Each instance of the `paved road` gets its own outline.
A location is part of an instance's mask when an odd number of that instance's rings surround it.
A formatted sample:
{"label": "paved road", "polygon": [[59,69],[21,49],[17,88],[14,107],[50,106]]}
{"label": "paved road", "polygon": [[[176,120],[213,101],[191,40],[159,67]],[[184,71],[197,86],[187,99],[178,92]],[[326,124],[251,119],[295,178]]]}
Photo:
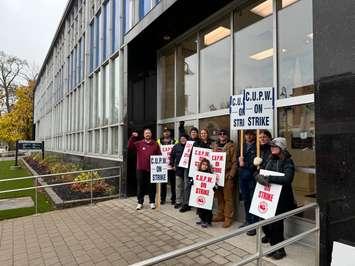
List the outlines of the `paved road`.
{"label": "paved road", "polygon": [[[152,210],[146,208],[140,211],[135,211],[135,199],[126,199],[122,200],[113,200],[99,203],[93,206],[86,206],[54,211],[36,216],[24,217],[0,222],[0,266],[16,265],[127,265],[210,238],[209,229],[201,229],[193,223],[189,217],[195,216],[191,211],[188,215],[176,212],[171,205],[165,205],[162,211]],[[161,264],[162,265],[226,265],[239,261],[244,257],[248,256],[248,252],[240,247],[241,242],[239,246],[230,242],[222,242],[191,253],[187,255]],[[270,260],[262,265],[274,265]],[[184,215],[184,219],[178,218]]]}

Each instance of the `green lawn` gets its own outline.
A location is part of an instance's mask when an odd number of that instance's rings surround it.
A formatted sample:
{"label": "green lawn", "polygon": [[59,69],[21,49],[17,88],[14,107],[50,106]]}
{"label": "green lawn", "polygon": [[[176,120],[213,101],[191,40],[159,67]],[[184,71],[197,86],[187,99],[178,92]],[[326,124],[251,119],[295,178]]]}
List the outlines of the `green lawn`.
{"label": "green lawn", "polygon": [[[9,168],[14,165],[14,161],[0,161],[0,179],[8,179],[12,178],[28,176],[30,175],[26,170],[21,168],[14,170]],[[25,208],[9,210],[4,211],[0,211],[0,220],[8,219],[18,217],[34,214],[35,212],[35,206],[30,208]],[[16,189],[20,188],[33,187],[34,184],[33,179],[28,179],[24,180],[20,180],[12,181],[0,182],[0,191]],[[12,192],[8,193],[0,194],[0,199],[9,198],[23,197],[27,196],[31,196],[35,203],[35,190],[25,190],[27,191]],[[43,193],[38,192],[38,212],[45,212],[49,211],[53,209],[52,205],[47,199]]]}

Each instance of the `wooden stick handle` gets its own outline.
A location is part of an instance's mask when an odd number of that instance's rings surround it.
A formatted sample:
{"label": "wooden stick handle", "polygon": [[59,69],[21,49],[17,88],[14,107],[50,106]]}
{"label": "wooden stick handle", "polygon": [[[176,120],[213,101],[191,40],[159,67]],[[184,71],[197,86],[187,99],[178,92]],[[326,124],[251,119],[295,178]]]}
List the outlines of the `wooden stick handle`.
{"label": "wooden stick handle", "polygon": [[257,157],[260,157],[260,144],[259,139],[260,131],[261,130],[257,129],[256,140],[256,151]]}
{"label": "wooden stick handle", "polygon": [[159,183],[156,184],[157,192],[156,200],[157,204],[157,209],[160,209],[161,197],[161,184]]}
{"label": "wooden stick handle", "polygon": [[240,133],[240,156],[242,156],[243,158],[244,150],[243,152],[244,144],[244,130],[241,130]]}

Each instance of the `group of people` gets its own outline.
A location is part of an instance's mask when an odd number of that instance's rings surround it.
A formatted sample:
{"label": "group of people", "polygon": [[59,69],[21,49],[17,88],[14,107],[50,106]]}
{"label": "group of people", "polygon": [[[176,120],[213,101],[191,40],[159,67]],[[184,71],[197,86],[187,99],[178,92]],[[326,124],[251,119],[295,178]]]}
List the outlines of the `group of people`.
{"label": "group of people", "polygon": [[[168,128],[164,129],[162,137],[156,141],[152,139],[152,133],[150,129],[144,129],[143,139],[139,140],[138,132],[133,132],[128,142],[128,148],[137,152],[137,167],[136,171],[137,183],[137,193],[138,203],[136,209],[142,210],[145,194],[149,194],[150,208],[156,209],[155,201],[156,185],[150,183],[150,155],[161,155],[160,145],[174,145],[170,155],[171,170],[168,171],[168,179],[171,189],[171,203],[181,212],[190,211],[189,201],[193,177],[189,176],[190,161],[188,168],[179,167],[179,163],[184,151],[187,140],[194,141],[193,147],[207,148],[226,153],[225,175],[224,188],[216,185],[214,189],[218,207],[216,213],[212,215],[212,210],[196,209],[200,219],[197,223],[205,228],[215,222],[222,222],[225,229],[233,224],[235,217],[235,205],[236,197],[240,195],[244,203],[245,213],[245,222],[239,227],[243,227],[257,222],[261,219],[249,212],[255,187],[257,182],[263,185],[276,184],[282,185],[282,190],[277,208],[276,215],[290,210],[296,207],[291,184],[294,176],[294,164],[287,149],[286,139],[281,137],[272,139],[271,133],[267,130],[260,130],[259,139],[256,139],[256,134],[254,130],[245,130],[242,153],[229,137],[227,129],[218,130],[218,141],[210,141],[208,129],[199,129],[192,127],[187,135],[184,130],[179,130],[179,140],[175,141],[171,136],[171,132]],[[264,236],[261,242],[273,245],[284,241],[284,225],[282,220],[263,227]],[[197,170],[212,173],[211,162],[207,159],[202,159]],[[262,169],[284,173],[284,176],[264,176],[259,174],[259,169]],[[283,248],[268,255],[275,259],[281,259],[287,255]],[[167,186],[163,183],[161,195],[161,204],[166,204]],[[256,234],[256,230],[249,230],[246,235],[252,236]],[[257,140],[260,145],[260,156],[257,156]],[[238,183],[239,191],[235,191]]]}

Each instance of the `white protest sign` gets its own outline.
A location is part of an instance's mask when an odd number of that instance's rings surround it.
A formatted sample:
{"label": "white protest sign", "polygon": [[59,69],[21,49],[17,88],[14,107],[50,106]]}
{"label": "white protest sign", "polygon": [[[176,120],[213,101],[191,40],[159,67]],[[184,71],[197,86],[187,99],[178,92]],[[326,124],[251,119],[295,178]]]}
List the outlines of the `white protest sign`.
{"label": "white protest sign", "polygon": [[[282,186],[277,184],[270,184],[269,186],[265,186],[257,183],[255,189],[252,200],[249,212],[255,215],[264,219],[267,219],[275,216],[278,203],[282,188]],[[283,173],[268,171],[261,169],[260,171],[260,175],[268,176],[272,175],[275,176],[284,176]]]}
{"label": "white protest sign", "polygon": [[189,161],[191,152],[193,147],[194,141],[187,141],[185,145],[185,147],[182,155],[178,166],[184,168],[188,168]]}
{"label": "white protest sign", "polygon": [[168,181],[167,162],[166,158],[162,155],[152,155],[153,156],[150,156],[151,165],[150,163],[151,168],[150,181],[152,183],[167,183]]}
{"label": "white protest sign", "polygon": [[163,156],[167,159],[168,170],[171,170],[172,168],[172,166],[170,164],[170,156],[172,149],[174,145],[172,144],[170,145],[160,145],[161,152]]}
{"label": "white protest sign", "polygon": [[230,96],[230,128],[231,130],[235,130],[244,129],[245,124],[244,103],[244,99],[243,101],[244,95],[242,94],[240,95],[236,95]]}
{"label": "white protest sign", "polygon": [[270,88],[252,88],[244,90],[245,118],[245,125],[242,129],[272,129],[273,127],[274,98],[274,90],[271,86]]}
{"label": "white protest sign", "polygon": [[350,266],[354,265],[355,257],[355,247],[341,243],[334,241],[333,244],[332,259],[331,266]]}
{"label": "white protest sign", "polygon": [[189,206],[191,206],[200,208],[205,209],[212,210],[214,193],[213,188],[215,185],[216,181],[216,177],[215,175],[210,173],[200,172],[196,172],[193,178],[194,179],[194,183],[192,187],[191,188],[191,192],[189,200]]}
{"label": "white protest sign", "polygon": [[212,172],[216,175],[216,181],[218,186],[224,187],[225,179],[225,174],[226,156],[226,152],[212,152],[211,155]]}
{"label": "white protest sign", "polygon": [[205,148],[193,147],[192,151],[190,167],[188,176],[193,178],[198,170],[198,167],[203,158],[205,158],[209,160],[210,162],[211,158],[210,158],[212,151],[213,150]]}

